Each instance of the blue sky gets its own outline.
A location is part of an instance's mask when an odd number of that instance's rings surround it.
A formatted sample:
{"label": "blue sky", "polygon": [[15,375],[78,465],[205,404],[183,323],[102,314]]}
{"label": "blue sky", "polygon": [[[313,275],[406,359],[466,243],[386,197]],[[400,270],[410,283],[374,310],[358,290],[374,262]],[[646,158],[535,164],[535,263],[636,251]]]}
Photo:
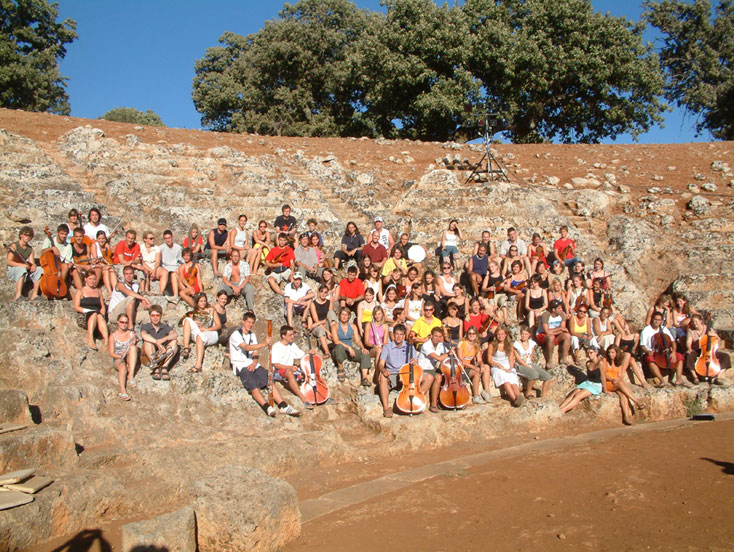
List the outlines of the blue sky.
{"label": "blue sky", "polygon": [[[259,31],[266,20],[275,18],[283,5],[276,1],[228,0],[206,3],[194,0],[58,0],[60,19],[70,18],[76,20],[79,38],[69,46],[66,57],[61,64],[61,74],[69,78],[68,89],[73,117],[97,118],[114,107],[133,107],[143,111],[150,109],[157,113],[168,127],[200,128],[200,116],[194,108],[191,96],[194,61],[203,57],[207,48],[218,44],[217,40],[226,30],[245,35]],[[693,118],[677,110],[667,113],[665,128],[656,127],[639,139],[639,143],[671,143],[710,140],[710,134],[695,137]],[[596,10],[639,20],[641,12],[640,2],[623,0],[591,0]],[[374,10],[380,9],[379,0],[356,0],[359,7]],[[630,136],[617,138],[617,143],[632,143]]]}

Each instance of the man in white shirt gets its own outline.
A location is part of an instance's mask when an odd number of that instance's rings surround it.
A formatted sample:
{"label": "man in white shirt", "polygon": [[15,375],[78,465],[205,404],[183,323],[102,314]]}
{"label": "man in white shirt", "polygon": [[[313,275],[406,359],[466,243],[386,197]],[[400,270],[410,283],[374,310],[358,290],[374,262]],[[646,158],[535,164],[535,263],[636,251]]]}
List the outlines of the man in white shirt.
{"label": "man in white shirt", "polygon": [[144,296],[140,292],[139,284],[134,281],[134,268],[128,265],[123,268],[123,279],[117,283],[109,299],[109,320],[116,320],[118,315],[125,311],[130,322],[130,329],[134,328],[137,311],[139,304],[144,310],[148,310],[151,306],[151,302]]}
{"label": "man in white shirt", "polygon": [[379,236],[379,243],[383,245],[389,253],[394,245],[395,243],[394,239],[391,234],[387,229],[383,227],[384,222],[382,217],[378,216],[374,218],[374,228],[370,232],[368,239],[368,244],[371,240],[372,233],[377,233]]}
{"label": "man in white shirt", "polygon": [[[662,385],[668,383],[661,373],[665,372],[667,376],[674,371],[675,375],[674,385],[686,386],[688,382],[684,379],[682,374],[684,362],[684,356],[676,351],[676,340],[667,328],[662,325],[663,314],[655,311],[652,316],[650,324],[641,331],[640,347],[643,352],[643,361],[655,377],[659,379]],[[656,352],[655,342],[658,341],[660,332],[669,338],[670,350]]]}
{"label": "man in white shirt", "polygon": [[161,256],[161,265],[166,274],[162,274],[160,280],[160,292],[164,295],[170,277],[173,295],[177,301],[178,295],[178,280],[176,274],[179,265],[183,263],[182,251],[182,247],[173,241],[173,235],[171,230],[166,230],[163,235],[164,243],[160,246]]}
{"label": "man in white shirt", "polygon": [[287,284],[283,290],[285,315],[288,325],[293,327],[293,314],[302,316],[310,306],[311,302],[314,298],[314,293],[309,287],[303,284],[303,274],[300,272],[296,272],[293,277],[293,281]]}
{"label": "man in white shirt", "polygon": [[[305,377],[300,368],[300,361],[307,353],[301,350],[294,342],[295,336],[295,332],[292,326],[286,324],[280,328],[280,340],[273,345],[271,355],[271,361],[274,371],[274,382],[280,382],[302,401],[306,409],[311,410],[314,405],[307,401],[300,390],[300,383],[304,381]],[[316,353],[312,349],[309,353]]]}
{"label": "man in white shirt", "polygon": [[418,354],[418,362],[424,372],[423,378],[421,384],[421,390],[424,394],[430,392],[430,405],[429,410],[434,413],[438,412],[437,402],[442,380],[442,375],[440,369],[441,364],[449,355],[448,349],[443,341],[443,329],[440,327],[434,327],[431,331],[430,340],[426,341],[421,347]]}

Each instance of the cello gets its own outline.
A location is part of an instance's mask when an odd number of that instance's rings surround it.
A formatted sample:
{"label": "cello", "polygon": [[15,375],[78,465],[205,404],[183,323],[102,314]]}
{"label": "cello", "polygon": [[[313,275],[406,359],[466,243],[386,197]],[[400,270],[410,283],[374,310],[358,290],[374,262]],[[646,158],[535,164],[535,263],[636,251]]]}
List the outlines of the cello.
{"label": "cello", "polygon": [[426,407],[426,398],[420,387],[423,371],[415,359],[410,359],[412,344],[406,341],[406,362],[399,370],[398,377],[402,384],[402,388],[397,397],[395,403],[396,407],[402,412],[409,415],[418,414],[424,411]]}
{"label": "cello", "polygon": [[62,275],[62,264],[58,257],[54,254],[53,247],[54,241],[48,225],[43,231],[49,239],[52,247],[40,255],[39,259],[39,263],[43,270],[43,274],[40,283],[40,291],[48,298],[59,299],[65,297],[68,293],[67,283]]}
{"label": "cello", "polygon": [[[661,325],[658,332],[652,337],[653,357],[654,362],[661,368],[669,370],[671,369],[670,362],[670,355],[672,351],[673,342],[671,337],[664,332],[664,327],[661,321]],[[663,313],[663,320],[667,319],[667,309],[665,309]]]}
{"label": "cello", "polygon": [[[300,385],[301,392],[309,403],[319,405],[324,404],[330,398],[330,392],[326,383],[321,376],[322,362],[321,356],[310,353],[302,357],[300,365],[301,369],[305,375],[305,381]],[[309,333],[308,337],[309,351],[311,348],[311,337]]]}
{"label": "cello", "polygon": [[462,379],[463,367],[456,357],[453,348],[448,356],[441,364],[440,370],[443,376],[443,382],[439,392],[439,399],[444,408],[456,410],[464,408],[469,402],[471,398],[471,393]]}
{"label": "cello", "polygon": [[710,312],[707,316],[707,322],[705,332],[699,339],[698,342],[700,349],[700,353],[695,365],[695,371],[700,376],[710,380],[716,377],[721,371],[721,366],[717,356],[719,344],[719,337],[714,334],[709,335],[712,331],[712,320]]}

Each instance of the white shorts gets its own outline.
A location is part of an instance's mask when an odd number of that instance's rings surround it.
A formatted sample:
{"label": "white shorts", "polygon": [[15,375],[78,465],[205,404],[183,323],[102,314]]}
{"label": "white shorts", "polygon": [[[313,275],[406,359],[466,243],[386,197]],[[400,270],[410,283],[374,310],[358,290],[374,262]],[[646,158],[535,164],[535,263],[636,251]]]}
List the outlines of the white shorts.
{"label": "white shorts", "polygon": [[195,343],[198,337],[201,337],[202,341],[205,346],[212,346],[218,343],[218,332],[213,330],[201,331],[197,324],[193,322],[189,317],[184,320],[184,325],[189,324],[191,335],[191,340]]}

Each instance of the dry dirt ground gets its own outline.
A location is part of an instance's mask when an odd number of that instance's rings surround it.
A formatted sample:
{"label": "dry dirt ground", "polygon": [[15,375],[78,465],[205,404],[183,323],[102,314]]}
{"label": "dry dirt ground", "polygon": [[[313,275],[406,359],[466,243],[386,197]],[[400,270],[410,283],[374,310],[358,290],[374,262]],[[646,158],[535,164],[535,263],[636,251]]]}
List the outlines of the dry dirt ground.
{"label": "dry dirt ground", "polygon": [[734,549],[734,526],[731,521],[731,497],[734,492],[734,420],[692,423],[674,428],[619,435],[570,447],[556,448],[521,456],[497,459],[475,468],[453,471],[315,519],[303,525],[301,538],[282,552],[341,551],[347,545],[351,551],[392,550],[440,551],[487,550],[504,551],[527,550],[697,550],[720,551]]}

